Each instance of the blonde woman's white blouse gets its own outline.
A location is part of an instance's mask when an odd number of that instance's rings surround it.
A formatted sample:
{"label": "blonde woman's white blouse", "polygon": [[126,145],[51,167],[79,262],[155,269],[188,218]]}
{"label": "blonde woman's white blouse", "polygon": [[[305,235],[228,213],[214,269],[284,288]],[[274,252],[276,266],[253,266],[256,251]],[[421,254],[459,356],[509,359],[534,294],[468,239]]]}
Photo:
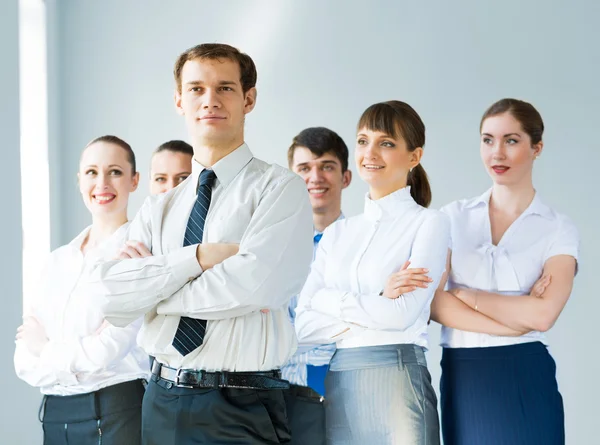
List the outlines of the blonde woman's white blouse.
{"label": "blonde woman's white blouse", "polygon": [[57,249],[51,253],[35,294],[31,296],[31,315],[35,316],[43,326],[49,341],[38,357],[31,353],[22,340],[17,341],[14,363],[17,375],[28,384],[39,387],[43,394],[64,396],[91,392],[112,385],[137,379],[147,379],[149,375],[148,357],[136,343],[136,337],[141,326],[142,319],[124,328],[105,325],[100,307],[82,286],[88,265],[101,259],[113,259],[124,242],[128,224],[124,224],[109,239],[89,250],[84,257],[80,249],[91,227],[88,227],[70,243]]}

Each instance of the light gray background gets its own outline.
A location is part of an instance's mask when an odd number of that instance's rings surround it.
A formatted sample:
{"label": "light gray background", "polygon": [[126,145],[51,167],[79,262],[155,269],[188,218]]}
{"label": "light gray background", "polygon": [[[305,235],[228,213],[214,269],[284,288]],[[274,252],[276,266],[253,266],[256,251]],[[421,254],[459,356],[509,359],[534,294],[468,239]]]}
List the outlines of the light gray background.
{"label": "light gray background", "polygon": [[[111,0],[104,1],[48,0],[48,32],[52,238],[53,247],[68,242],[90,220],[78,194],[75,175],[81,149],[91,138],[112,132],[132,143],[144,178],[131,203],[131,218],[142,203],[148,189],[147,170],[152,149],[167,139],[186,137],[183,120],[174,112],[172,66],[179,52],[200,42],[231,43],[251,55],[258,66],[258,106],[247,118],[247,140],[256,157],[286,165],[285,153],[292,137],[306,126],[323,125],[338,131],[353,151],[355,123],[363,110],[374,102],[396,98],[408,102],[420,113],[428,129],[424,163],[432,182],[435,209],[452,200],[481,194],[490,184],[478,157],[478,127],[480,115],[493,101],[509,96],[529,100],[539,109],[546,123],[545,151],[536,164],[535,185],[547,203],[570,216],[579,228],[582,241],[580,268],[572,298],[549,336],[566,410],[567,444],[594,443],[600,362],[596,353],[595,316],[600,309],[593,276],[599,265],[600,244],[593,228],[598,227],[600,153],[598,143],[600,56],[600,4],[594,0],[560,1],[360,1],[205,1]],[[11,40],[16,34],[14,0],[4,0],[1,7],[2,83],[2,124],[10,129],[3,139],[11,192],[8,202],[13,219],[2,218],[2,233],[9,233],[6,243],[10,259],[8,294],[10,322],[2,326],[2,352],[7,360],[1,371],[3,384],[16,380],[8,360],[13,350],[12,337],[19,318],[19,203],[12,191],[18,182],[16,146],[16,52]],[[20,397],[4,397],[1,436],[16,438],[11,443],[33,443],[25,438],[38,428],[31,412],[37,408],[24,384],[9,390]],[[344,195],[344,212],[351,216],[361,211],[365,189],[358,176]],[[432,325],[429,365],[437,390],[439,375],[439,326]]]}

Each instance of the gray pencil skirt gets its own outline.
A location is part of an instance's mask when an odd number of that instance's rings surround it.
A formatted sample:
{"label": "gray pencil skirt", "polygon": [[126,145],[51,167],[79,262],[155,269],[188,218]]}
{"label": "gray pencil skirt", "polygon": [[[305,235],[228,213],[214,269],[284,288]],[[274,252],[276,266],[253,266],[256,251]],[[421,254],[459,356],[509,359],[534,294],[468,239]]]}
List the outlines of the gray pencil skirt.
{"label": "gray pencil skirt", "polygon": [[412,343],[369,347],[338,349],[333,358],[325,383],[327,396],[325,402],[327,443],[333,445],[385,445],[389,444],[416,445],[439,445],[440,441],[436,394],[432,386],[423,348]]}

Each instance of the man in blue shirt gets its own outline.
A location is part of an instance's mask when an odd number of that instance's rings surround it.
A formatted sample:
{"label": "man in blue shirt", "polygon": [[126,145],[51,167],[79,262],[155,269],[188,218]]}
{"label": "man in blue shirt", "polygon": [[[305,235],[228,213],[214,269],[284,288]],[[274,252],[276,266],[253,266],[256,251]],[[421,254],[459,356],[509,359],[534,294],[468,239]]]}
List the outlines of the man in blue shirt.
{"label": "man in blue shirt", "polygon": [[[352,175],[348,167],[348,148],[340,136],[327,128],[314,127],[305,129],[295,137],[288,151],[289,168],[304,179],[308,190],[313,211],[314,233],[314,253],[324,231],[330,224],[344,217],[341,211],[341,191],[350,184]],[[282,377],[290,381],[291,388],[284,392],[288,417],[292,433],[292,445],[318,445],[325,444],[325,412],[323,404],[325,394],[324,381],[329,363],[335,351],[335,344],[314,346],[300,344],[297,352],[282,370]],[[291,299],[289,309],[290,319],[294,322],[298,296]]]}

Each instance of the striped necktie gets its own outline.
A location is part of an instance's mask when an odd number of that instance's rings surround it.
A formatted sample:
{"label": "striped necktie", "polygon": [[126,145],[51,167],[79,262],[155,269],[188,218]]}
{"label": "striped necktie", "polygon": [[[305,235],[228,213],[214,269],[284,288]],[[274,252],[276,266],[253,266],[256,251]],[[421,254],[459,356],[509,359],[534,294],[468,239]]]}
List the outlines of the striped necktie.
{"label": "striped necktie", "polygon": [[[216,179],[214,171],[206,169],[200,173],[197,191],[197,197],[188,220],[183,245],[184,246],[202,243],[203,233],[206,218],[210,204],[213,184]],[[177,351],[185,356],[197,348],[202,345],[207,323],[205,320],[187,317],[182,316],[173,340],[172,344]]]}

